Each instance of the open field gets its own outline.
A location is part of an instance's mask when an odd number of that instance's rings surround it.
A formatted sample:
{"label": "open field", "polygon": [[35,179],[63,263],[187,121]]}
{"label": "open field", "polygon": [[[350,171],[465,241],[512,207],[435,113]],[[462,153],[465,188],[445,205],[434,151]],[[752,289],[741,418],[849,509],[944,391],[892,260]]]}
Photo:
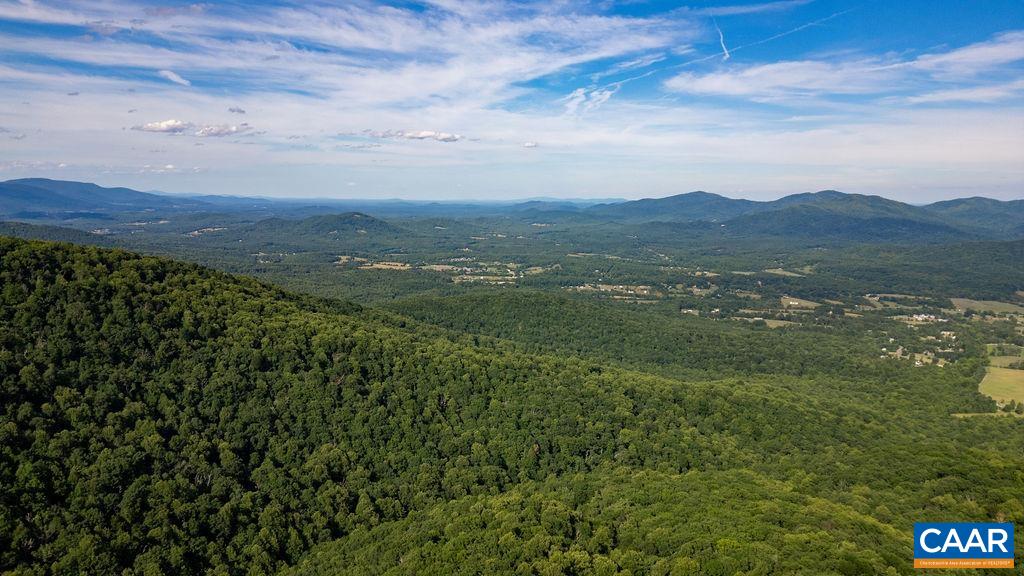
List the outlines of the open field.
{"label": "open field", "polygon": [[382,262],[377,262],[369,264],[365,264],[358,267],[361,269],[371,269],[394,270],[408,270],[412,268],[409,264],[401,262],[394,262],[384,261]]}
{"label": "open field", "polygon": [[789,296],[784,296],[780,299],[781,305],[785,308],[810,309],[818,307],[819,303],[808,300],[798,298]]}
{"label": "open field", "polygon": [[781,268],[773,268],[764,270],[764,272],[776,275],[788,277],[802,277],[805,275],[785,270]]}
{"label": "open field", "polygon": [[1009,313],[1024,314],[1024,307],[1015,304],[1003,302],[987,300],[975,300],[963,298],[950,298],[957,310],[963,311],[969,309],[977,311],[986,311],[998,313]]}
{"label": "open field", "polygon": [[978,389],[983,393],[993,398],[998,402],[1003,403],[1013,400],[1024,403],[1024,370],[1018,370],[995,367],[989,367],[986,374]]}
{"label": "open field", "polygon": [[1018,362],[1024,362],[1024,357],[1020,356],[993,356],[989,358],[991,366],[996,367],[1005,368],[1009,366],[1010,364]]}

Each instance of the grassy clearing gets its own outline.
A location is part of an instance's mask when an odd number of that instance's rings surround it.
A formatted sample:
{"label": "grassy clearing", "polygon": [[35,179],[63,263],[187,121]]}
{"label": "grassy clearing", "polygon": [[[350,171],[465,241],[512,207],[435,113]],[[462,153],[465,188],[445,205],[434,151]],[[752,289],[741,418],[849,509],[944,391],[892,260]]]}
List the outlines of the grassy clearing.
{"label": "grassy clearing", "polygon": [[789,296],[784,296],[780,299],[781,305],[785,308],[810,309],[818,307],[819,303]]}
{"label": "grassy clearing", "polygon": [[411,265],[400,262],[377,262],[375,263],[359,266],[360,269],[370,269],[393,270],[411,270]]}
{"label": "grassy clearing", "polygon": [[982,393],[991,397],[1001,404],[1013,400],[1024,403],[1024,370],[1018,370],[995,367],[988,367],[985,378],[981,382],[979,389]]}
{"label": "grassy clearing", "polygon": [[765,269],[764,272],[781,276],[792,277],[802,277],[805,275],[785,270],[781,268]]}
{"label": "grassy clearing", "polygon": [[969,309],[981,312],[986,311],[997,313],[1009,313],[1024,314],[1024,308],[1015,304],[996,301],[980,300],[976,300],[961,298],[950,298],[956,308],[961,311]]}
{"label": "grassy clearing", "polygon": [[989,358],[991,367],[1007,368],[1011,363],[1024,362],[1024,357],[1020,356],[991,356]]}

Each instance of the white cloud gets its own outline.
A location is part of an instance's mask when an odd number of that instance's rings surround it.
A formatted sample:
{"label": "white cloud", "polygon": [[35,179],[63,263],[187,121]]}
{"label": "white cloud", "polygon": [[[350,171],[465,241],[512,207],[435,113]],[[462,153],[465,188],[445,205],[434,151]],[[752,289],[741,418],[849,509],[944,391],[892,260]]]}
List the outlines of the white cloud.
{"label": "white cloud", "polygon": [[368,130],[363,132],[371,137],[380,138],[393,138],[413,140],[435,140],[441,142],[456,142],[463,139],[462,135],[452,133],[429,130],[419,130],[413,131],[401,130],[397,130],[376,131]]}
{"label": "white cloud", "polygon": [[539,146],[538,143],[531,141],[527,141],[521,145],[525,148],[536,148]]}
{"label": "white cloud", "polygon": [[571,115],[575,114],[578,110],[581,104],[587,99],[586,88],[577,88],[571,93],[559,100],[565,103],[564,105],[565,113]]}
{"label": "white cloud", "polygon": [[234,106],[234,107],[227,108],[230,113],[241,114],[246,114],[246,110],[240,107]]}
{"label": "white cloud", "polygon": [[607,102],[618,90],[619,86],[617,84],[613,84],[608,87],[600,88],[578,88],[568,95],[558,100],[564,103],[564,114],[571,116],[580,113],[592,112]]}
{"label": "white cloud", "polygon": [[180,85],[187,86],[191,86],[191,82],[183,78],[176,73],[170,70],[160,70],[158,73],[159,76],[172,82]]}
{"label": "white cloud", "polygon": [[223,137],[251,133],[253,129],[249,124],[245,123],[237,125],[223,124],[197,125],[190,122],[174,119],[159,121],[133,126],[132,130],[139,131],[172,134],[188,134],[199,137]]}
{"label": "white cloud", "polygon": [[957,88],[924,93],[916,96],[909,97],[907,101],[914,104],[927,103],[968,102],[989,103],[1021,96],[1024,91],[1024,80],[1018,80],[1013,82],[964,88]]}
{"label": "white cloud", "polygon": [[245,123],[238,125],[229,125],[225,124],[219,125],[207,125],[199,127],[194,133],[195,136],[204,137],[222,137],[227,136],[240,135],[251,131],[252,127]]}
{"label": "white cloud", "polygon": [[917,58],[913,63],[914,67],[940,74],[959,76],[979,74],[1000,66],[1024,60],[1024,31],[1013,31],[1000,34],[990,40],[973,44],[946,52],[929,54]]}
{"label": "white cloud", "polygon": [[[990,40],[942,52],[936,52],[909,59],[857,58],[820,60],[794,60],[727,68],[707,73],[684,72],[669,79],[663,84],[669,91],[699,95],[744,97],[756,100],[772,100],[837,95],[882,95],[906,91],[918,91],[916,95],[907,96],[904,101],[911,103],[963,101],[988,102],[1010,97],[1017,91],[1016,83],[996,83],[977,84],[978,79],[972,77],[1024,60],[1024,32],[1016,31],[997,35]],[[947,87],[950,80],[959,83],[955,88]],[[969,80],[976,85],[963,85]]]}
{"label": "white cloud", "polygon": [[773,97],[785,95],[842,94],[865,94],[874,92],[885,86],[891,86],[891,82],[898,74],[893,69],[872,61],[859,61],[836,63],[820,61],[787,61],[702,74],[682,73],[665,82],[665,88],[676,92],[733,96]]}
{"label": "white cloud", "polygon": [[[1024,116],[1003,66],[1013,62],[1014,33],[993,37],[990,42],[913,57],[844,55],[764,64],[752,48],[772,38],[742,44],[734,31],[731,61],[720,63],[717,38],[706,36],[709,57],[668,81],[671,94],[647,93],[647,83],[615,93],[619,84],[586,85],[561,98],[539,88],[582,77],[572,88],[593,80],[595,68],[611,72],[642,68],[637,75],[667,74],[657,63],[670,67],[701,33],[713,32],[703,13],[683,9],[647,17],[611,16],[578,2],[516,4],[443,0],[415,9],[360,2],[265,7],[211,2],[203,13],[191,10],[147,12],[144,4],[115,0],[85,3],[0,2],[1,19],[136,30],[138,34],[36,36],[28,43],[17,25],[0,31],[0,121],[15,134],[30,134],[24,143],[0,137],[0,158],[21,161],[20,175],[52,158],[73,159],[66,176],[88,178],[99,169],[121,176],[106,183],[219,192],[281,194],[293,189],[295,174],[301,173],[306,193],[331,194],[338,182],[359,179],[360,193],[415,196],[455,194],[445,181],[457,176],[469,195],[482,190],[514,195],[520,190],[623,195],[679,192],[680,183],[726,191],[731,186],[830,187],[858,181],[869,185],[945,183],[935,169],[961,169],[961,181],[1019,184]],[[718,17],[797,7],[797,2],[711,8]],[[799,102],[799,107],[738,107],[731,97]],[[132,178],[147,163],[154,172],[170,164],[183,168],[153,181]],[[961,115],[964,105],[943,109],[944,102],[992,102],[980,114]],[[154,71],[168,71],[197,81],[186,91]],[[538,142],[549,152],[542,163],[521,149]],[[209,166],[215,177],[185,178],[191,166]],[[240,123],[231,108],[249,111],[244,119],[259,127],[260,137]],[[363,132],[367,126],[436,128]],[[153,70],[147,77],[102,71]],[[781,33],[792,34],[823,23],[820,19]],[[121,129],[152,118],[191,119],[160,121]],[[992,75],[967,75],[985,65]],[[75,61],[88,67],[38,63]],[[182,135],[162,139],[144,132]],[[209,87],[222,77],[227,89]],[[152,117],[125,115],[132,108]],[[161,154],[149,153],[159,138]]]}
{"label": "white cloud", "polygon": [[167,119],[169,120],[157,121],[135,126],[131,129],[138,131],[163,133],[178,134],[182,133],[192,128],[192,124],[190,123],[175,119]]}

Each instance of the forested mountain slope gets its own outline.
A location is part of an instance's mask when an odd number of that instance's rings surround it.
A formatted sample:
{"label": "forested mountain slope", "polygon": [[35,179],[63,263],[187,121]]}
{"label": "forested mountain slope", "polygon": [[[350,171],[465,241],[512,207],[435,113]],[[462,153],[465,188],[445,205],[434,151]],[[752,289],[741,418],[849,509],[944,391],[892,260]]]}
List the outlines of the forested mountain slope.
{"label": "forested mountain slope", "polygon": [[916,371],[896,366],[863,376],[754,374],[702,381],[670,379],[566,356],[518,353],[483,338],[477,347],[343,304],[297,296],[248,280],[189,265],[117,251],[0,238],[0,570],[20,573],[157,574],[383,573],[516,572],[760,574],[910,574],[910,524],[920,520],[1024,520],[1024,420],[1009,418],[950,419],[951,409],[990,409],[991,401],[977,394],[977,362]]}

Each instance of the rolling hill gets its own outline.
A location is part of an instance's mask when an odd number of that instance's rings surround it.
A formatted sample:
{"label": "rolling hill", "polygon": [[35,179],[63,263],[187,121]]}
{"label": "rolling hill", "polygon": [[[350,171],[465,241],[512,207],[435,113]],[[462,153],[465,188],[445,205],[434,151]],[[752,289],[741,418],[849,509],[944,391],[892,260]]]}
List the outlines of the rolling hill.
{"label": "rolling hill", "polygon": [[971,197],[933,203],[923,207],[927,211],[952,222],[977,229],[993,229],[1007,231],[1020,234],[1019,230],[1024,230],[1024,200],[1017,200],[1005,202],[981,197]]}
{"label": "rolling hill", "polygon": [[319,237],[330,236],[347,236],[358,234],[398,235],[404,232],[401,228],[396,227],[385,221],[359,212],[347,212],[349,213],[319,215],[297,220],[274,218],[263,220],[256,223],[248,230],[255,234],[279,236],[284,239],[311,236]]}
{"label": "rolling hill", "polygon": [[586,209],[586,213],[617,220],[642,221],[676,221],[723,220],[758,210],[761,203],[753,201],[733,199],[701,191],[697,191],[663,198],[637,200],[612,204],[595,205]]}
{"label": "rolling hill", "polygon": [[726,221],[725,226],[730,235],[741,237],[769,236],[816,241],[891,242],[946,242],[978,238],[975,234],[931,218],[918,218],[901,214],[904,210],[880,211],[871,206],[842,201],[824,203],[796,204],[780,209],[750,214]]}

